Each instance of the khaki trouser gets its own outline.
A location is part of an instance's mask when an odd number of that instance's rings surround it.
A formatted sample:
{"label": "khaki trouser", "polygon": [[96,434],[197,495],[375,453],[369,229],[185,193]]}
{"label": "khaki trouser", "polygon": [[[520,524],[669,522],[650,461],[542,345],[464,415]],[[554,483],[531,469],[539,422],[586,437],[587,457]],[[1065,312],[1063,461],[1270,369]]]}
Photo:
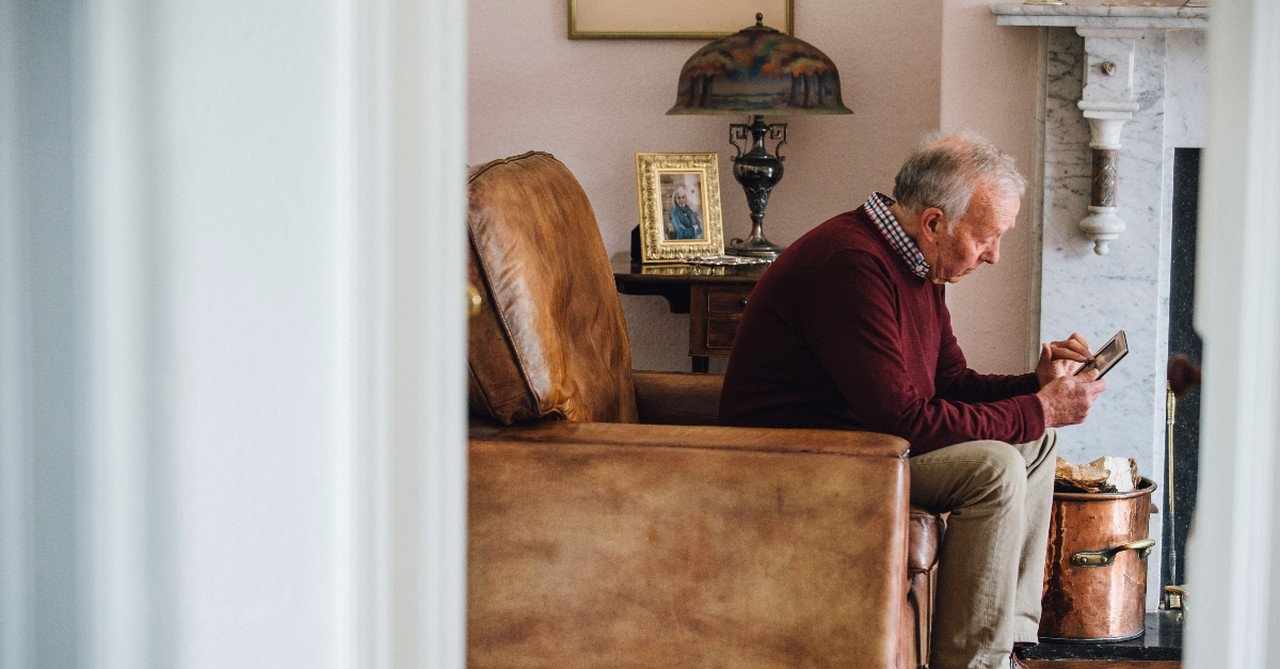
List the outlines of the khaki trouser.
{"label": "khaki trouser", "polygon": [[1054,475],[1056,435],[1051,429],[1039,440],[1017,445],[996,441],[969,441],[910,458],[911,502],[935,512],[951,512],[940,551],[930,667],[936,669],[1007,667],[1014,642],[1036,643],[1041,609],[1041,599]]}

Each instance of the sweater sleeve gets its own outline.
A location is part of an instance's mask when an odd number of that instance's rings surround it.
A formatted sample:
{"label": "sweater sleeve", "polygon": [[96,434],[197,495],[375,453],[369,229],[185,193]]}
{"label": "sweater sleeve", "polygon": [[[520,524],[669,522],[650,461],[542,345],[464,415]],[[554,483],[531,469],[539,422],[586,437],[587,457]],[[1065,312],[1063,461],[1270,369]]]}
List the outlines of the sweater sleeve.
{"label": "sweater sleeve", "polygon": [[[895,271],[874,255],[856,250],[833,254],[815,273],[803,324],[809,344],[845,400],[853,418],[866,429],[901,436],[909,441],[914,455],[962,442],[988,438],[1017,444],[1041,437],[1045,428],[1041,404],[1032,394],[1020,394],[987,401],[967,401],[939,395],[934,387],[921,387],[918,379],[934,376],[911,373],[911,346],[939,346],[940,340],[918,341],[906,329],[911,317],[902,313],[904,298],[901,285],[895,281]],[[1019,382],[983,381],[966,368],[948,325],[944,329],[950,341],[938,351],[940,364],[945,358],[949,372],[957,365],[966,371],[949,374],[948,384],[975,398],[983,394],[978,390],[985,384],[1005,387],[1001,392],[1013,390]]]}
{"label": "sweater sleeve", "polygon": [[1039,389],[1039,382],[1034,373],[1015,375],[981,374],[969,368],[952,330],[949,313],[944,304],[939,304],[939,322],[941,326],[939,358],[936,373],[935,394],[944,399],[962,402],[988,402],[1036,393]]}

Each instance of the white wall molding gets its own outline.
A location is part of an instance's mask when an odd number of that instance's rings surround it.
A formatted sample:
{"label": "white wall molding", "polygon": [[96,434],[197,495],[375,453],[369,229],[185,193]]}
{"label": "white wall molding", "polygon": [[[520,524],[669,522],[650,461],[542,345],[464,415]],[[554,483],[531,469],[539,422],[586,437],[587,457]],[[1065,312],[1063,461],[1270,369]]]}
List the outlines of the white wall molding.
{"label": "white wall molding", "polygon": [[392,115],[388,118],[391,317],[393,338],[389,352],[393,446],[391,456],[391,490],[408,494],[391,500],[396,596],[414,598],[396,604],[397,619],[391,622],[395,666],[463,667],[465,663],[466,529],[466,472],[465,173],[467,138],[466,6],[449,0],[394,0],[390,36],[392,69],[389,84]]}
{"label": "white wall molding", "polygon": [[0,183],[0,379],[0,544],[0,664],[7,666],[73,666],[89,653],[94,587],[84,579],[94,573],[89,564],[92,525],[84,522],[85,488],[94,481],[79,463],[84,457],[88,367],[79,333],[89,323],[74,307],[88,275],[83,263],[83,221],[76,219],[83,191],[77,189],[87,144],[76,110],[91,94],[70,61],[87,55],[75,38],[79,27],[70,3],[26,3],[0,2]]}
{"label": "white wall molding", "polygon": [[353,200],[354,221],[348,234],[356,280],[352,306],[358,439],[349,455],[357,471],[355,509],[357,608],[356,666],[384,669],[407,666],[461,667],[465,665],[465,510],[466,503],[464,278],[465,266],[466,17],[464,4],[440,0],[377,0],[352,6],[352,83],[355,94],[350,120],[358,127],[349,174],[342,178],[356,185]]}
{"label": "white wall molding", "polygon": [[26,396],[27,358],[25,293],[21,275],[25,262],[21,251],[22,237],[18,223],[19,211],[20,167],[18,163],[19,139],[22,135],[19,125],[19,46],[21,42],[17,5],[13,2],[0,2],[0,536],[7,538],[0,542],[0,667],[22,667],[28,664],[32,612],[29,607],[30,544],[27,540],[30,496],[26,448],[29,402]]}
{"label": "white wall molding", "polygon": [[153,214],[155,157],[152,130],[154,93],[149,84],[154,38],[150,4],[141,0],[118,2],[96,0],[86,3],[75,25],[85,41],[75,64],[85,100],[76,123],[85,129],[83,150],[76,176],[82,187],[76,213],[84,262],[78,294],[71,297],[85,324],[77,333],[83,377],[83,416],[78,420],[85,467],[77,477],[86,537],[80,570],[89,604],[85,611],[85,665],[123,669],[168,664],[169,595],[168,566],[163,557],[172,539],[165,509],[172,498],[167,492],[162,450],[163,396],[159,357],[164,355],[155,299],[165,282],[158,280],[156,252],[160,241]]}

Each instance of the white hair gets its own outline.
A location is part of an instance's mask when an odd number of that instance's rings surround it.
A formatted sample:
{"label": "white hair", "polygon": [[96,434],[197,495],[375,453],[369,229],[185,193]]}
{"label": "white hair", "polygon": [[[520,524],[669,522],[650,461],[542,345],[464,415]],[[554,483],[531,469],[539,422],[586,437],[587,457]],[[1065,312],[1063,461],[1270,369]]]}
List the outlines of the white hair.
{"label": "white hair", "polygon": [[896,177],[893,198],[909,212],[918,213],[929,207],[937,207],[946,214],[948,230],[953,232],[956,223],[964,217],[973,194],[980,188],[988,188],[996,195],[1021,197],[1025,193],[1027,181],[1016,168],[1014,159],[980,134],[967,130],[950,133],[936,131],[926,136],[919,147],[905,161]]}

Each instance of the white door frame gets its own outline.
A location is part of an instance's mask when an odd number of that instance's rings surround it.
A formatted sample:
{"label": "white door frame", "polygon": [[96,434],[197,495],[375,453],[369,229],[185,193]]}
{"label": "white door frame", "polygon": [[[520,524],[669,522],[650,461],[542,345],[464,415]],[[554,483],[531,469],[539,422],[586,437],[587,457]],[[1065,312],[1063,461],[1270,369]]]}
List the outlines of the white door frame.
{"label": "white door frame", "polygon": [[1188,544],[1187,601],[1184,665],[1190,669],[1250,669],[1280,666],[1280,616],[1274,616],[1272,603],[1279,601],[1275,575],[1280,556],[1272,547],[1280,534],[1275,488],[1280,440],[1280,271],[1280,131],[1274,116],[1280,105],[1280,43],[1273,38],[1280,30],[1280,7],[1272,0],[1242,0],[1212,4],[1208,41],[1208,125],[1201,181],[1195,321],[1204,341],[1199,496]]}
{"label": "white door frame", "polygon": [[[43,567],[43,583],[63,581],[44,608],[42,644],[65,645],[68,666],[173,667],[169,617],[182,609],[165,583],[171,529],[155,513],[176,499],[164,481],[168,445],[154,428],[169,420],[162,397],[172,379],[155,377],[153,348],[169,337],[154,293],[167,277],[155,262],[166,241],[152,219],[157,133],[148,74],[160,42],[182,54],[182,45],[165,41],[155,16],[190,9],[178,0],[91,0],[33,5],[25,0],[0,1],[0,666],[32,667],[41,620],[31,615],[43,596],[32,577]],[[332,0],[338,106],[339,235],[346,243],[335,272],[340,352],[336,387],[339,433],[318,457],[331,458],[338,482],[336,569],[329,587],[335,590],[337,639],[315,639],[317,646],[335,645],[335,667],[462,667],[465,663],[465,247],[466,5],[452,0]],[[65,532],[71,555],[47,556],[32,535],[44,521],[37,486],[57,485],[77,519]],[[58,94],[71,99],[64,131],[40,123],[44,137],[29,134],[33,89],[50,81],[30,67],[57,69]],[[47,182],[30,179],[31,165],[20,162],[47,146],[48,134],[67,135],[68,159]],[[43,323],[31,306],[51,299],[68,324],[81,328],[56,355],[31,335],[65,325]],[[60,243],[75,260],[53,290],[32,280],[38,251]],[[70,422],[66,462],[50,462],[31,435]],[[67,194],[73,210],[50,215],[84,238],[65,240],[28,205]],[[25,20],[34,17],[58,39],[40,45],[65,59],[36,56]],[[52,373],[65,391],[51,401],[32,393],[33,381]]]}
{"label": "white door frame", "polygon": [[359,167],[347,182],[359,185],[352,199],[357,214],[352,236],[354,283],[358,288],[352,312],[356,406],[360,407],[352,458],[360,475],[352,484],[356,543],[354,587],[361,619],[352,621],[359,631],[353,667],[464,667],[465,661],[466,430],[465,321],[466,5],[448,0],[347,0],[360,26],[350,61],[356,68],[352,121],[359,130],[351,164]]}

